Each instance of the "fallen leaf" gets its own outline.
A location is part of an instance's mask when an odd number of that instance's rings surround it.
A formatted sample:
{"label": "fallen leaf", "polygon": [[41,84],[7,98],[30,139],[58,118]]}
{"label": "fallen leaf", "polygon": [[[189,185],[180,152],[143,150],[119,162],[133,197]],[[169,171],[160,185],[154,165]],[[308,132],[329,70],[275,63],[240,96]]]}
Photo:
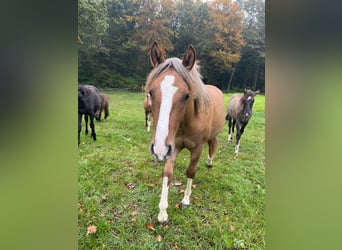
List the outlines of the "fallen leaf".
{"label": "fallen leaf", "polygon": [[131,219],[131,222],[136,222],[136,218],[135,217]]}
{"label": "fallen leaf", "polygon": [[171,246],[172,250],[173,249],[179,250],[177,243],[172,243]]}
{"label": "fallen leaf", "polygon": [[134,183],[127,183],[125,184],[128,189],[131,190],[135,188],[138,184]]}
{"label": "fallen leaf", "polygon": [[180,189],[179,192],[180,193],[184,193],[186,191],[184,189]]}
{"label": "fallen leaf", "polygon": [[139,213],[137,209],[136,209],[132,211],[131,214],[133,216],[140,214]]}
{"label": "fallen leaf", "polygon": [[146,226],[147,229],[155,231],[154,225],[150,223],[147,223]]}
{"label": "fallen leaf", "polygon": [[198,186],[195,184],[193,184],[192,187],[194,189]]}
{"label": "fallen leaf", "polygon": [[164,227],[164,229],[165,231],[169,229],[169,225],[167,223]]}
{"label": "fallen leaf", "polygon": [[151,183],[146,186],[152,187],[155,187],[156,185],[156,183]]}
{"label": "fallen leaf", "polygon": [[231,230],[232,232],[235,231],[235,227],[233,225],[229,225],[230,232]]}
{"label": "fallen leaf", "polygon": [[97,227],[93,225],[89,225],[87,228],[87,235],[91,234],[95,234],[97,230]]}
{"label": "fallen leaf", "polygon": [[173,185],[176,186],[181,186],[183,184],[180,182],[174,182]]}
{"label": "fallen leaf", "polygon": [[178,203],[174,205],[176,206],[175,207],[179,209],[180,208],[180,204]]}
{"label": "fallen leaf", "polygon": [[80,213],[84,212],[83,211],[83,208],[81,204],[79,202],[78,204],[78,208]]}
{"label": "fallen leaf", "polygon": [[159,242],[162,241],[162,236],[158,235],[157,238],[158,243]]}

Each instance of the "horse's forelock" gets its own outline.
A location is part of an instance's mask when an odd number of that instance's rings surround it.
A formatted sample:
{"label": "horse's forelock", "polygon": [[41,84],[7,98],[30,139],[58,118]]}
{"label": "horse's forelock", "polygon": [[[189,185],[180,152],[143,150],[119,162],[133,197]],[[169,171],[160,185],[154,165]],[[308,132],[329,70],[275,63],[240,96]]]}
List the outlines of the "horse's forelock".
{"label": "horse's forelock", "polygon": [[194,66],[190,71],[183,66],[182,61],[178,58],[168,58],[162,63],[153,69],[149,75],[146,84],[145,91],[148,91],[150,85],[153,81],[155,79],[161,74],[170,69],[174,69],[182,78],[188,86],[191,92],[195,99],[197,99],[197,103],[196,108],[200,109],[203,108],[206,110],[209,105],[209,94],[205,87],[204,83],[202,81],[202,77],[199,71],[200,67],[197,60]]}

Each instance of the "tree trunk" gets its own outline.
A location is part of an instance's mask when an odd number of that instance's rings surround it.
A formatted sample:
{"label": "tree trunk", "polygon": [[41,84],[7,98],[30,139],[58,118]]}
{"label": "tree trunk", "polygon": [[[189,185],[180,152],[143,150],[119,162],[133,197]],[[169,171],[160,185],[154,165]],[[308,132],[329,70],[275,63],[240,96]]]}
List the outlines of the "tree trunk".
{"label": "tree trunk", "polygon": [[255,90],[256,90],[257,81],[260,69],[260,67],[261,66],[257,65],[255,71],[254,70],[254,75],[252,89]]}
{"label": "tree trunk", "polygon": [[237,64],[235,67],[233,67],[232,73],[231,73],[228,84],[227,88],[227,92],[229,92],[231,87],[232,80],[236,70],[236,68]]}

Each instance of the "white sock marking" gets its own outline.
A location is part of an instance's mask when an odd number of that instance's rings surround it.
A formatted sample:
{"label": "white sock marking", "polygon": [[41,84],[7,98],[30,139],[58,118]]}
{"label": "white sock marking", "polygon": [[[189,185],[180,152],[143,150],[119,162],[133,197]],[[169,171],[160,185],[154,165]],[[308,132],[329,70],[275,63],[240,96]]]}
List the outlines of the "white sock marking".
{"label": "white sock marking", "polygon": [[213,158],[210,157],[208,153],[207,160],[207,164],[208,166],[212,166],[213,164]]}
{"label": "white sock marking", "polygon": [[189,205],[190,203],[190,198],[192,185],[193,179],[189,178],[187,180],[187,185],[186,189],[184,193],[184,197],[181,203],[184,205]]}
{"label": "white sock marking", "polygon": [[235,154],[238,155],[240,144],[240,140],[239,140],[235,147]]}
{"label": "white sock marking", "polygon": [[167,211],[168,203],[168,177],[163,177],[162,189],[161,200],[160,198],[159,208],[160,210],[158,216],[158,221],[161,222],[166,222],[168,219],[168,215],[166,209]]}
{"label": "white sock marking", "polygon": [[168,151],[168,147],[165,144],[165,140],[168,135],[170,112],[171,112],[172,104],[173,97],[176,92],[178,88],[173,85],[175,77],[171,75],[166,75],[160,86],[162,95],[158,124],[156,129],[155,140],[154,151],[157,156],[159,160],[163,160],[166,155]]}
{"label": "white sock marking", "polygon": [[147,125],[147,131],[149,132],[150,131],[151,123],[152,119],[151,121],[151,114],[148,114]]}

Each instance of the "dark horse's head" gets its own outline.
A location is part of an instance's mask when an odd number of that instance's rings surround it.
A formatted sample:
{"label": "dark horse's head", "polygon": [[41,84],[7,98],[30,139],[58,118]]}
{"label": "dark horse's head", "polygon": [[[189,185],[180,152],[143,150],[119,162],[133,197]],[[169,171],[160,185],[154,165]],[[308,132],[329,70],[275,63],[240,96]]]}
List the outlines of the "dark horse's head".
{"label": "dark horse's head", "polygon": [[242,119],[246,121],[248,121],[252,115],[252,110],[254,102],[254,98],[259,92],[259,90],[254,92],[250,90],[244,89],[243,95],[240,101],[241,101],[243,107],[242,114]]}

